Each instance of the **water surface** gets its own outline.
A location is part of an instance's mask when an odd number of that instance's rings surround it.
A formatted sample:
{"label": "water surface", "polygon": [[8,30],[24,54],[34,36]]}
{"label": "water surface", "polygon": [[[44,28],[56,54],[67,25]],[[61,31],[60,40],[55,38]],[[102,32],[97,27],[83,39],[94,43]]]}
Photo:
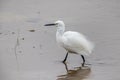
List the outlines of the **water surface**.
{"label": "water surface", "polygon": [[[1,0],[0,3],[0,60],[0,79],[3,80],[60,80],[120,80],[120,62],[119,64],[120,58],[120,29],[120,1],[118,0],[61,0],[18,0],[20,1],[14,0]],[[53,22],[59,19],[62,20],[66,23],[66,30],[71,30],[80,32],[87,36],[90,40],[94,42],[96,46],[93,54],[89,56],[85,56],[87,63],[91,64],[84,68],[81,67],[82,60],[80,55],[70,54],[66,64],[61,63],[65,56],[66,52],[65,50],[57,45],[55,39],[56,27],[46,27],[42,25]]]}

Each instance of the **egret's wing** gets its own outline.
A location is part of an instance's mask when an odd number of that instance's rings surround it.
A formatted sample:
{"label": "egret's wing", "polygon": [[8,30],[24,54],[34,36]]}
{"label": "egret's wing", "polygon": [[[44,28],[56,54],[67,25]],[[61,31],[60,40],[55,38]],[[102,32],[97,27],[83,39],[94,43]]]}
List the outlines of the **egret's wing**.
{"label": "egret's wing", "polygon": [[69,31],[68,31],[64,33],[63,37],[64,41],[63,39],[64,47],[69,50],[77,53],[81,53],[81,55],[83,51],[84,52],[91,53],[91,52],[93,48],[93,47],[92,43],[85,38],[86,37],[81,34],[77,32]]}

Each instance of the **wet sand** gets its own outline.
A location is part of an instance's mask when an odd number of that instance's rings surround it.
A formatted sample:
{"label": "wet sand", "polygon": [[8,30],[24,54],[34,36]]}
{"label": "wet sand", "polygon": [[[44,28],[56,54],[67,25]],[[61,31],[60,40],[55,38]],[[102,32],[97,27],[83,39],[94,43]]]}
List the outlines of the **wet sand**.
{"label": "wet sand", "polygon": [[[14,0],[1,0],[0,3],[0,60],[0,80],[120,80],[120,62],[119,64],[120,58],[120,16],[120,1],[118,0],[62,0],[58,1],[58,0],[18,0],[20,1]],[[90,40],[94,42],[96,46],[94,52],[89,56],[85,56],[87,63],[92,64],[85,67],[81,67],[82,60],[80,56],[81,55],[69,54],[69,56],[66,64],[61,63],[65,56],[66,52],[65,50],[57,45],[55,39],[56,27],[46,27],[42,25],[55,21],[59,19],[62,20],[66,23],[66,30],[71,30],[80,32],[87,36]]]}

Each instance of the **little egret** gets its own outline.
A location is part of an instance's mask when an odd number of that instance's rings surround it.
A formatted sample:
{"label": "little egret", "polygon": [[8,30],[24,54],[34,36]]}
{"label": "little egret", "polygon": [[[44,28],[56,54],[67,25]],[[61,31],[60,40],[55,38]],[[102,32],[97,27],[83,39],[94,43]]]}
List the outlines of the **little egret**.
{"label": "little egret", "polygon": [[80,33],[73,31],[68,31],[64,32],[65,30],[65,25],[63,21],[58,20],[58,21],[55,22],[51,24],[45,24],[45,26],[56,26],[57,27],[56,38],[57,43],[62,46],[62,47],[66,49],[67,53],[63,61],[63,63],[65,63],[68,56],[68,53],[80,54],[83,60],[82,66],[83,64],[83,67],[85,63],[85,59],[83,55],[89,55],[92,51],[94,47],[94,45],[88,40],[87,40],[85,36]]}

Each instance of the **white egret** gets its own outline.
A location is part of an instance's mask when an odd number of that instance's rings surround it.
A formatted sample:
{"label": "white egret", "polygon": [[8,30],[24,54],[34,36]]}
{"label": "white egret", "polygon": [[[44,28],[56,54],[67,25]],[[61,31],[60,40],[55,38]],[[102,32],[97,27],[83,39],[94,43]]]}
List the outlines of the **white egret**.
{"label": "white egret", "polygon": [[66,49],[67,53],[64,60],[63,61],[64,64],[68,56],[68,53],[71,53],[80,54],[83,60],[82,66],[83,64],[83,67],[85,63],[85,59],[83,55],[89,55],[92,51],[94,47],[92,43],[92,42],[89,41],[85,36],[80,33],[73,31],[66,31],[65,33],[65,25],[63,21],[58,20],[58,21],[55,22],[51,24],[47,24],[44,26],[56,26],[57,27],[56,38],[57,43],[62,46],[62,47]]}

